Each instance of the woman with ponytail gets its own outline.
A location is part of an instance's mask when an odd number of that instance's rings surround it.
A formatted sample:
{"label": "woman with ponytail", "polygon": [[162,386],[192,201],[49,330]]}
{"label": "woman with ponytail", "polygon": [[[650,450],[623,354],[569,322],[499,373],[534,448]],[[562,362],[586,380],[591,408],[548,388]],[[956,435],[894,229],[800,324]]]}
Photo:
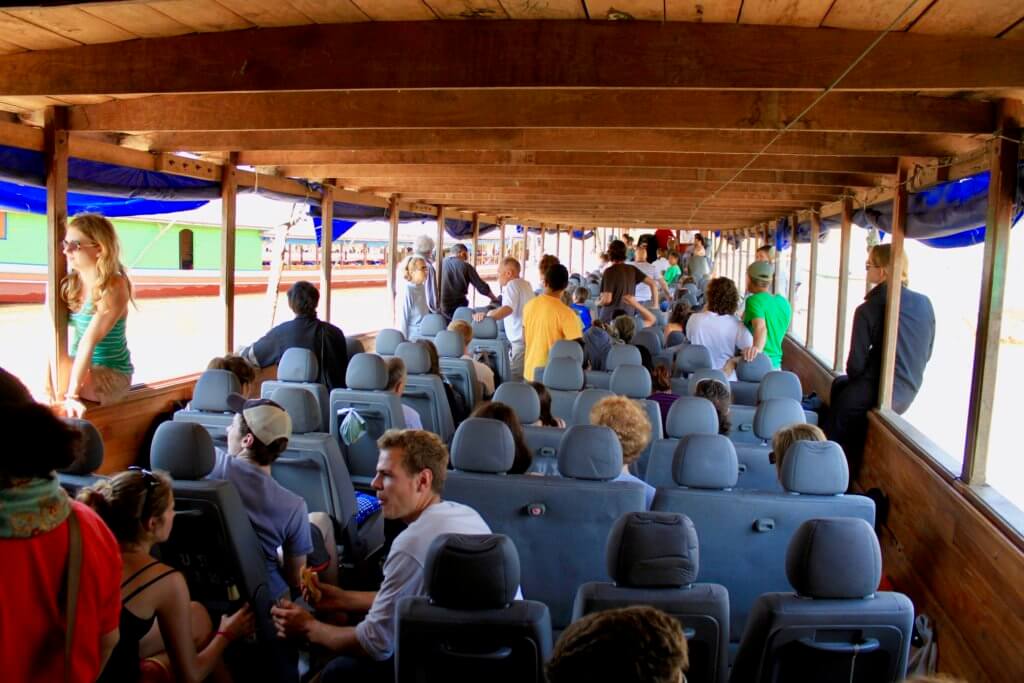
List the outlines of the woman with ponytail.
{"label": "woman with ponytail", "polygon": [[130,388],[133,369],[125,335],[128,304],[132,300],[132,287],[125,268],[120,259],[120,247],[117,235],[111,222],[99,214],[80,214],[69,222],[62,245],[71,272],[63,280],[60,294],[71,310],[70,322],[74,333],[70,344],[71,370],[68,384],[63,395],[65,412],[70,417],[81,417],[85,410],[84,401],[98,402],[102,405],[117,402],[125,396]]}
{"label": "woman with ponytail", "polygon": [[248,605],[229,616],[222,616],[218,629],[214,633],[209,615],[201,605],[191,601],[185,580],[178,571],[152,558],[152,547],[169,539],[174,519],[173,496],[170,479],[164,474],[135,467],[81,491],[78,498],[98,513],[112,531],[120,547],[123,565],[120,587],[120,640],[100,678],[100,682],[151,681],[201,681],[215,673],[218,680],[230,679],[222,663],[222,654],[230,642],[253,633],[254,621]]}

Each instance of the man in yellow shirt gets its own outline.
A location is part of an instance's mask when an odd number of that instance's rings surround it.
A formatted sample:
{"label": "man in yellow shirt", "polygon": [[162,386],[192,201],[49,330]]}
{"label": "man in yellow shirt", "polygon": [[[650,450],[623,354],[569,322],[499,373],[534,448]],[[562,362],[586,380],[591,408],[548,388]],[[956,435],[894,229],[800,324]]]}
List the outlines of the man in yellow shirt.
{"label": "man in yellow shirt", "polygon": [[524,377],[530,380],[534,377],[535,368],[546,366],[550,350],[557,341],[565,339],[572,340],[582,338],[582,321],[575,311],[561,301],[561,295],[568,285],[569,278],[567,269],[562,264],[556,264],[548,269],[544,277],[544,294],[531,299],[525,306],[523,316],[523,327],[526,350],[524,366]]}

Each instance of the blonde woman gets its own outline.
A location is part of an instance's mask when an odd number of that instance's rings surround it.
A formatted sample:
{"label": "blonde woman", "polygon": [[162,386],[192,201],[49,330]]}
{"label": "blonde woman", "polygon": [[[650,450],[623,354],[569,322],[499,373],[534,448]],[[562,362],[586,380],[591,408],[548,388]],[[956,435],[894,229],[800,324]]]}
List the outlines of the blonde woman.
{"label": "blonde woman", "polygon": [[65,413],[71,417],[81,417],[85,410],[84,400],[106,405],[121,400],[129,391],[133,369],[125,335],[128,304],[133,300],[131,283],[120,259],[120,246],[113,224],[106,218],[97,214],[80,214],[69,222],[62,245],[70,271],[62,282],[60,294],[70,309],[70,323],[73,333],[68,352],[72,360],[69,381],[63,396]]}
{"label": "blonde woman", "polygon": [[404,280],[397,294],[398,304],[397,325],[407,339],[418,332],[423,317],[429,313],[425,283],[427,282],[429,267],[427,262],[421,255],[412,255],[405,260],[401,272]]}

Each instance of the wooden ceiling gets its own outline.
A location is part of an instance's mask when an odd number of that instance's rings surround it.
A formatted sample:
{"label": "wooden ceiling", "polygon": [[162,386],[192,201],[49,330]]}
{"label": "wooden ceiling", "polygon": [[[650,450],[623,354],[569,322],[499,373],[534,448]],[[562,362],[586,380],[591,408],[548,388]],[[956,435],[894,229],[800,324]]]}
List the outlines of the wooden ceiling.
{"label": "wooden ceiling", "polygon": [[73,139],[105,141],[151,152],[190,151],[215,160],[237,152],[237,163],[292,177],[333,180],[338,187],[518,221],[573,225],[659,224],[682,227],[741,227],[891,187],[898,157],[916,157],[922,166],[978,155],[996,131],[999,100],[1024,98],[1024,0],[918,0],[889,34],[813,108],[806,110],[909,4],[907,0],[335,0],[131,0],[118,2],[16,7],[0,10],[0,108],[36,126],[47,106],[67,106]]}

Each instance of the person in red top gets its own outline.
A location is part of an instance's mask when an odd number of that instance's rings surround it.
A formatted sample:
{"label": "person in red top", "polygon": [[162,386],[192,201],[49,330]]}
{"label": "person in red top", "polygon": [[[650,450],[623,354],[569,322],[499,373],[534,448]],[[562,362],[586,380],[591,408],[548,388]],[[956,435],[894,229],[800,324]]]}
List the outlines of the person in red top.
{"label": "person in red top", "polygon": [[[69,499],[59,485],[55,471],[73,463],[80,439],[79,432],[54,416],[47,407],[33,402],[27,389],[13,376],[0,368],[0,430],[6,441],[0,452],[0,580],[0,658],[3,680],[15,683],[31,681],[67,681],[91,683],[96,680],[119,638],[121,559],[118,545],[108,528],[90,508]],[[69,551],[69,517],[76,516],[81,538],[81,568],[74,627],[71,637],[70,670],[65,677],[66,602],[64,597]]]}

